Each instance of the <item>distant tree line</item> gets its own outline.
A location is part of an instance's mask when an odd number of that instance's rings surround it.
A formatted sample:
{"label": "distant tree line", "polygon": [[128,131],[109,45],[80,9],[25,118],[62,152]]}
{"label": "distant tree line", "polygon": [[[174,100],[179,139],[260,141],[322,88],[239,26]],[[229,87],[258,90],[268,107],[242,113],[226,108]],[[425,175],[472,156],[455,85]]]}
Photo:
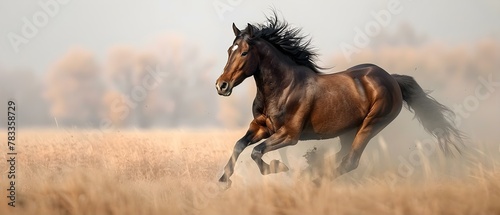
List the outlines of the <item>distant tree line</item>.
{"label": "distant tree line", "polygon": [[[229,98],[220,98],[215,92],[214,86],[215,77],[223,68],[214,68],[215,61],[226,61],[202,56],[196,46],[177,36],[165,36],[156,42],[154,48],[140,49],[128,46],[111,46],[103,62],[98,61],[93,53],[83,48],[73,48],[54,62],[43,74],[36,74],[27,69],[8,70],[0,68],[0,99],[5,102],[13,98],[18,104],[18,126],[41,127],[47,126],[96,128],[100,127],[133,128],[168,127],[246,127],[251,117],[251,105],[255,90],[251,84],[246,83]],[[384,34],[372,41],[372,45],[352,55],[352,60],[348,61],[340,54],[327,58],[330,64],[335,65],[335,72],[360,63],[370,62],[378,64],[391,73],[402,73],[412,75],[419,79],[419,83],[441,87],[437,93],[453,99],[457,91],[467,85],[477,83],[477,77],[482,75],[497,74],[500,69],[500,43],[492,39],[486,39],[474,44],[451,46],[423,42],[424,37],[418,36],[411,30],[404,28],[395,36]],[[392,39],[402,35],[410,41]],[[5,121],[6,114],[0,114],[0,121]],[[0,105],[0,110],[6,112],[6,105]],[[500,102],[500,98],[492,101]]]}

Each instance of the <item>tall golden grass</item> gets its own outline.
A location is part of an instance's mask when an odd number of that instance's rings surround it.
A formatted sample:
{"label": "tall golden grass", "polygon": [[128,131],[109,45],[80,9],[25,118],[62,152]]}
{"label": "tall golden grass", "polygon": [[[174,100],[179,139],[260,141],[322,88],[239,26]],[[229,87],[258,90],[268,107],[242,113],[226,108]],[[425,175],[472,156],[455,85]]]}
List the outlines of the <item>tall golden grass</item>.
{"label": "tall golden grass", "polygon": [[[2,170],[0,214],[190,214],[486,214],[500,214],[500,172],[498,168],[498,158],[486,153],[476,157],[448,159],[440,158],[442,162],[436,162],[432,157],[425,160],[411,176],[398,177],[398,167],[390,162],[366,156],[359,170],[332,181],[326,179],[319,187],[311,183],[307,176],[300,175],[299,166],[289,166],[295,172],[261,176],[248,155],[242,155],[237,165],[232,188],[223,192],[215,181],[232,149],[234,142],[244,131],[132,131],[101,133],[94,131],[63,131],[19,131],[17,174],[17,200],[15,209],[7,205],[5,171]],[[6,170],[6,155],[2,153],[1,169]],[[377,171],[366,172],[367,163],[377,167]],[[447,165],[451,161],[452,166],[459,174],[451,174]],[[304,157],[289,157],[296,163]],[[397,176],[397,182],[392,178],[388,181],[387,175]]]}

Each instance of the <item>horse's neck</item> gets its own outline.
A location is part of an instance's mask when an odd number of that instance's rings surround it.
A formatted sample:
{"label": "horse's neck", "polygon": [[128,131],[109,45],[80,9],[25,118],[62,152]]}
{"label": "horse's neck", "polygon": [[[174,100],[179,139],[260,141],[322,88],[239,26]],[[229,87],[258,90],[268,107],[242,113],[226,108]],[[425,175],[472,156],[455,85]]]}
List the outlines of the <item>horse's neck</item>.
{"label": "horse's neck", "polygon": [[280,94],[286,88],[292,83],[294,77],[293,70],[298,66],[286,56],[271,45],[266,42],[262,42],[259,46],[260,64],[259,70],[254,74],[255,82],[259,91],[265,96],[276,96]]}

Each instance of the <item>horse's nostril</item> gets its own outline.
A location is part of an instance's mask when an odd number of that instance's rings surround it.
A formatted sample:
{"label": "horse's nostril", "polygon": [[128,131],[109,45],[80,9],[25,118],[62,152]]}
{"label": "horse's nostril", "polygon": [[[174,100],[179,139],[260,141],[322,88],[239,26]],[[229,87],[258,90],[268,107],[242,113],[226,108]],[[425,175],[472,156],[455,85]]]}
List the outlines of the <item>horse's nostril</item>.
{"label": "horse's nostril", "polygon": [[227,90],[228,86],[228,83],[226,82],[222,82],[221,86],[220,87],[221,90]]}

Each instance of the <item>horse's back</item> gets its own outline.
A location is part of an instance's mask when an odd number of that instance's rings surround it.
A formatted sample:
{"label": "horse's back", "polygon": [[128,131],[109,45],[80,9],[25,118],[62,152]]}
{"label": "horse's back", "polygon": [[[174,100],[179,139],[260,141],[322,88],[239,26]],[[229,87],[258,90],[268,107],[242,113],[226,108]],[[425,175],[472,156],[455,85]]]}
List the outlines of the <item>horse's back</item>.
{"label": "horse's back", "polygon": [[351,67],[344,71],[345,74],[350,76],[353,78],[359,78],[363,77],[374,78],[379,79],[379,78],[387,80],[387,81],[396,83],[395,81],[389,73],[380,67],[374,64],[370,64],[369,63],[365,64],[361,64]]}

